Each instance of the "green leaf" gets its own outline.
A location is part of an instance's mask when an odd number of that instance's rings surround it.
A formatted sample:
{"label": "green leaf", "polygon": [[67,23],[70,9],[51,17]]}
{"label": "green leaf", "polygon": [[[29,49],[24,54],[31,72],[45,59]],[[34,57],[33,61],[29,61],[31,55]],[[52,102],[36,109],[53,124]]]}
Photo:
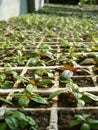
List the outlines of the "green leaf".
{"label": "green leaf", "polygon": [[7,125],[4,121],[4,123],[0,123],[0,129],[3,130],[7,130]]}
{"label": "green leaf", "polygon": [[61,80],[71,79],[72,75],[73,77],[73,72],[69,70],[64,70],[66,71],[63,71],[60,77]]}
{"label": "green leaf", "polygon": [[96,124],[98,124],[98,120],[93,119],[89,119],[88,122],[95,125]]}
{"label": "green leaf", "polygon": [[98,130],[98,123],[91,123],[89,124],[92,129],[97,130]]}
{"label": "green leaf", "polygon": [[43,76],[43,72],[45,72],[41,69],[37,69],[35,72],[35,74],[36,74],[41,77]]}
{"label": "green leaf", "polygon": [[12,103],[6,99],[2,98],[0,98],[0,102],[1,101],[8,104],[13,105],[13,103]]}
{"label": "green leaf", "polygon": [[14,117],[19,120],[24,120],[25,122],[26,117],[22,112],[16,111],[13,113],[13,117]]}
{"label": "green leaf", "polygon": [[55,97],[59,95],[64,91],[60,90],[57,90],[59,91],[56,91],[49,95],[48,100],[51,100]]}
{"label": "green leaf", "polygon": [[40,58],[38,57],[34,58],[32,58],[28,65],[30,67],[34,66],[39,62]]}
{"label": "green leaf", "polygon": [[82,96],[83,95],[78,92],[73,92],[74,96],[78,99],[80,99]]}
{"label": "green leaf", "polygon": [[28,124],[26,121],[22,120],[18,120],[19,127],[23,130],[25,129],[25,128]]}
{"label": "green leaf", "polygon": [[54,78],[54,74],[52,72],[48,72],[49,79],[50,78]]}
{"label": "green leaf", "polygon": [[5,113],[5,115],[9,116],[10,115],[14,113],[12,110],[6,110]]}
{"label": "green leaf", "polygon": [[81,120],[72,120],[70,123],[70,125],[71,127],[76,126],[80,124],[81,124]]}
{"label": "green leaf", "polygon": [[10,83],[11,85],[11,81],[5,81],[2,86],[3,89],[9,89],[11,87]]}
{"label": "green leaf", "polygon": [[32,126],[31,125],[30,130],[38,130],[38,126]]}
{"label": "green leaf", "polygon": [[44,86],[44,87],[50,84],[53,84],[55,82],[53,80],[49,79],[43,79],[43,81],[40,81],[38,84],[38,86]]}
{"label": "green leaf", "polygon": [[30,93],[32,93],[37,89],[36,86],[31,85],[33,84],[28,84],[26,88],[26,90]]}
{"label": "green leaf", "polygon": [[88,96],[89,98],[95,101],[98,101],[98,96],[92,94],[87,92],[84,92],[84,95]]}
{"label": "green leaf", "polygon": [[22,54],[21,50],[17,50],[17,54],[20,58],[22,55]]}
{"label": "green leaf", "polygon": [[86,103],[82,100],[78,99],[77,107],[78,106],[79,107],[83,107],[85,104]]}
{"label": "green leaf", "polygon": [[90,125],[86,123],[83,123],[81,127],[80,126],[80,130],[90,130]]}
{"label": "green leaf", "polygon": [[89,117],[91,115],[87,114],[82,114],[85,119]]}
{"label": "green leaf", "polygon": [[32,96],[31,100],[32,100],[38,103],[43,104],[48,104],[47,100],[37,95],[38,96]]}
{"label": "green leaf", "polygon": [[52,53],[48,51],[47,51],[45,55],[50,58],[53,59],[54,58],[53,53]]}
{"label": "green leaf", "polygon": [[13,78],[17,78],[15,79],[19,80],[23,82],[27,82],[26,81],[24,77],[17,74],[12,75],[15,77]]}
{"label": "green leaf", "polygon": [[21,112],[17,111],[13,114],[14,115],[12,116],[16,118],[20,128],[24,129],[28,124],[26,121],[26,116]]}
{"label": "green leaf", "polygon": [[83,95],[81,99],[82,100],[86,103],[92,103],[93,100],[89,97],[85,95]]}
{"label": "green leaf", "polygon": [[81,65],[95,65],[96,63],[96,61],[92,58],[86,58],[88,59],[84,59],[80,64]]}
{"label": "green leaf", "polygon": [[26,115],[26,120],[29,124],[33,126],[36,125],[35,119],[34,121],[31,117],[27,116]]}
{"label": "green leaf", "polygon": [[27,107],[30,101],[28,98],[22,97],[20,99],[19,97],[18,104],[23,107]]}
{"label": "green leaf", "polygon": [[83,115],[77,115],[79,114],[75,115],[75,119],[76,118],[82,121],[85,121],[85,119]]}
{"label": "green leaf", "polygon": [[3,82],[5,80],[6,76],[5,74],[0,74],[0,82]]}
{"label": "green leaf", "polygon": [[9,116],[11,117],[5,118],[5,120],[7,124],[11,130],[17,130],[18,126],[18,124],[17,120],[13,117]]}

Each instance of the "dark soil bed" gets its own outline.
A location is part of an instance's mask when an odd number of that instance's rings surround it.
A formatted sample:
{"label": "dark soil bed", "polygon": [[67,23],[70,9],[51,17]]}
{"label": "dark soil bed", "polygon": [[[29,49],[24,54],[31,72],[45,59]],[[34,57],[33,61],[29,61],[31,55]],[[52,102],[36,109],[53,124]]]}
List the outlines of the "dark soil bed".
{"label": "dark soil bed", "polygon": [[49,125],[50,119],[50,111],[31,111],[29,112],[25,112],[34,119],[38,125],[38,129],[36,130],[46,130]]}
{"label": "dark soil bed", "polygon": [[80,87],[94,87],[93,81],[91,77],[72,77],[72,80]]}

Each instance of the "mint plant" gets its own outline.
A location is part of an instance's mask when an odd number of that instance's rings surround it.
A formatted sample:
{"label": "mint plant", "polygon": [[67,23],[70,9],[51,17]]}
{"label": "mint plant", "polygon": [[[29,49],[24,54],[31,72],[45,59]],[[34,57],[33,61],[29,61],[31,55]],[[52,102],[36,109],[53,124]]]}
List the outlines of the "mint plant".
{"label": "mint plant", "polygon": [[76,119],[71,121],[70,124],[71,127],[78,126],[80,126],[80,130],[97,130],[98,128],[98,120],[90,118],[90,115],[88,114],[77,114],[74,116]]}
{"label": "mint plant", "polygon": [[7,129],[12,130],[22,130],[26,129],[31,130],[37,130],[38,126],[35,121],[34,119],[29,116],[27,116],[23,113],[19,111],[16,111],[6,110],[4,115],[0,116],[0,129],[5,130],[9,130]]}

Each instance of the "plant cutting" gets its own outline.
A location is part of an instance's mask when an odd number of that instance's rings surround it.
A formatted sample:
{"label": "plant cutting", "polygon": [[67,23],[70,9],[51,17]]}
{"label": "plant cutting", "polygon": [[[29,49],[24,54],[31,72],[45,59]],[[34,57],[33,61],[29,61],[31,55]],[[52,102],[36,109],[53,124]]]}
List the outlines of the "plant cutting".
{"label": "plant cutting", "polygon": [[98,128],[98,120],[90,118],[90,115],[88,114],[77,114],[74,116],[76,119],[71,121],[70,124],[71,127],[78,126],[80,126],[80,130],[92,130],[90,129],[95,130],[97,130]]}
{"label": "plant cutting", "polygon": [[37,90],[36,86],[31,85],[33,84],[28,84],[26,88],[26,91],[22,93],[18,93],[14,94],[13,95],[14,98],[18,99],[18,103],[21,107],[25,108],[23,107],[28,107],[28,106],[30,102],[31,101],[35,102],[39,104],[46,104],[47,106],[48,102],[47,99],[40,96],[39,94],[35,93],[36,88]]}
{"label": "plant cutting", "polygon": [[54,54],[49,50],[53,49],[48,45],[46,44],[42,44],[39,48],[39,50],[33,53],[32,54],[33,57],[29,63],[28,66],[32,67],[33,66],[39,66],[37,65],[41,66],[40,65],[44,66],[48,64],[46,63],[50,60],[53,60],[54,58]]}
{"label": "plant cutting", "polygon": [[66,84],[66,87],[67,91],[73,95],[73,98],[75,98],[77,106],[80,107],[84,106],[86,102],[87,103],[90,103],[94,101],[98,101],[98,96],[95,95],[88,92],[84,91],[79,88],[77,84],[73,83],[74,82],[70,80],[69,83]]}
{"label": "plant cutting", "polygon": [[28,116],[23,113],[19,111],[16,111],[6,110],[3,116],[0,116],[0,129],[5,130],[9,130],[7,129],[12,130],[22,130],[26,129],[31,130],[37,130],[38,127],[34,119],[29,116]]}
{"label": "plant cutting", "polygon": [[[19,51],[17,47],[11,49],[14,49],[10,51],[12,52],[9,52],[9,49],[5,50],[10,53],[7,54],[7,53],[3,55],[5,55],[3,59],[2,60],[1,65],[6,67],[15,66],[21,66],[25,65],[26,59],[27,61],[27,56],[23,54],[23,51],[21,47],[21,51],[19,47]],[[13,62],[12,63],[12,61],[13,61]],[[6,63],[6,64],[5,65],[5,63]]]}
{"label": "plant cutting", "polygon": [[33,76],[30,80],[29,78],[29,83],[30,83],[35,86],[39,88],[47,88],[52,85],[54,84],[54,71],[49,69],[39,69],[41,68],[37,69],[33,72],[34,79]]}
{"label": "plant cutting", "polygon": [[[94,102],[98,102],[98,96],[95,95],[88,92],[84,91],[79,88],[77,84],[76,84],[71,80],[67,80],[66,83],[66,89],[61,91],[57,91],[51,94],[54,96],[52,97],[59,96],[58,98],[59,100],[58,99],[59,103],[61,99],[61,102],[63,102],[63,106],[69,104],[69,107],[73,106],[76,107],[74,106],[81,107],[82,107],[86,105],[86,104],[90,104]],[[64,96],[61,96],[62,95]]]}
{"label": "plant cutting", "polygon": [[13,87],[14,82],[17,80],[19,80],[24,83],[25,81],[26,83],[26,79],[22,76],[19,75],[18,72],[15,71],[10,68],[9,69],[8,67],[0,71],[0,87],[4,89],[8,89]]}
{"label": "plant cutting", "polygon": [[29,67],[38,66],[46,66],[45,63],[45,62],[46,61],[42,60],[41,59],[38,55],[38,57],[31,58],[31,59],[28,65]]}

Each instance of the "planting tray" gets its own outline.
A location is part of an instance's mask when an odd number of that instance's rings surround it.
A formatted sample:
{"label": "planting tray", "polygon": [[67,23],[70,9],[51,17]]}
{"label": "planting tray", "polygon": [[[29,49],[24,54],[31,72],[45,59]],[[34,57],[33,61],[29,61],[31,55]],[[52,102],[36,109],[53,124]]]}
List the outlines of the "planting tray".
{"label": "planting tray", "polygon": [[[97,101],[88,101],[88,99],[82,107],[79,101],[78,103],[78,96],[73,95],[73,92],[87,93],[90,97],[90,94],[98,95],[98,44],[95,36],[95,41],[89,36],[91,35],[82,34],[77,37],[73,32],[68,32],[69,28],[69,22],[73,19],[64,19],[68,25],[66,25],[68,30],[64,28],[65,24],[62,17],[55,17],[47,23],[47,19],[52,18],[47,16],[42,17],[36,14],[31,17],[30,15],[20,18],[13,18],[6,22],[2,22],[0,36],[0,98],[0,116],[4,115],[6,110],[19,111],[31,117],[35,120],[38,125],[38,130],[74,130],[78,130],[80,127],[71,128],[69,125],[70,121],[73,119],[75,114],[89,114],[93,118],[98,119],[98,96],[96,100]],[[28,101],[31,93],[34,94],[32,99]],[[38,98],[35,99],[36,94]],[[48,103],[45,102],[47,99]]]}
{"label": "planting tray", "polygon": [[[12,59],[13,63],[11,64],[10,69],[12,71],[16,72],[19,76],[23,76],[26,81],[24,84],[20,78],[16,79],[12,77],[10,79],[11,83],[9,87],[10,88],[2,88],[1,86],[0,93],[1,97],[13,103],[15,105],[12,105],[5,103],[1,101],[0,106],[0,115],[3,115],[4,111],[7,110],[11,110],[15,111],[17,110],[21,111],[26,114],[31,116],[37,123],[39,127],[38,129],[43,130],[56,130],[71,129],[67,121],[65,121],[68,116],[72,119],[74,114],[77,113],[88,113],[93,114],[92,111],[93,109],[96,114],[98,110],[98,102],[93,105],[91,104],[86,104],[86,106],[79,108],[75,106],[72,105],[74,104],[69,104],[66,102],[69,98],[62,94],[53,98],[52,102],[47,105],[46,105],[35,103],[32,100],[26,108],[22,109],[20,105],[18,103],[18,99],[13,96],[18,93],[22,93],[26,91],[26,86],[31,83],[30,81],[31,79],[36,80],[36,71],[41,70],[45,72],[49,70],[50,72],[50,69],[53,76],[52,79],[48,74],[44,75],[42,75],[42,81],[49,79],[53,80],[53,82],[49,84],[41,86],[42,85],[36,85],[37,89],[34,91],[43,97],[47,97],[52,93],[59,90],[63,90],[66,91],[66,83],[62,82],[60,78],[60,77],[64,71],[68,70],[73,73],[71,79],[78,85],[80,89],[91,93],[98,93],[98,74],[97,76],[98,71],[94,61],[93,56],[97,54],[98,52],[96,51],[84,52],[80,52],[81,46],[78,50],[77,44],[81,44],[82,47],[85,43],[86,42],[75,42],[74,44],[73,42],[68,40],[69,43],[73,43],[74,45],[75,46],[76,45],[77,50],[73,52],[74,56],[76,55],[77,59],[73,60],[75,59],[70,55],[70,48],[67,49],[66,47],[62,46],[61,41],[59,36],[55,37],[51,37],[51,38],[51,42],[46,40],[50,38],[49,36],[45,36],[39,39],[42,39],[38,41],[33,45],[25,45],[25,48],[22,52],[22,54],[27,56],[28,54],[28,58],[23,63],[23,65],[17,65],[19,64]],[[39,54],[34,56],[34,52],[40,52],[42,48],[40,47],[47,47],[47,45],[50,47],[49,52],[51,52],[51,56],[49,57],[48,58],[49,55],[40,56],[41,61],[44,61],[39,63],[34,63],[30,61],[35,58],[39,56]],[[18,51],[17,47],[15,48],[9,47],[8,50],[8,54],[3,54],[5,58],[10,56],[10,54],[14,56],[18,54],[14,53]],[[9,61],[3,60],[4,65],[2,64],[0,68],[1,72],[1,74],[10,70],[7,70],[10,67],[8,67],[3,66],[7,63],[9,63]],[[70,64],[71,60],[69,63],[68,58],[72,58],[73,62]],[[73,72],[78,68],[82,68],[78,70],[80,71]],[[88,59],[88,62],[85,61],[85,59]],[[71,118],[69,115],[71,112]],[[7,73],[6,77],[6,79],[8,75]],[[92,42],[90,43],[88,44],[92,44]],[[1,49],[1,53],[3,53],[2,51]],[[68,124],[68,126],[65,125]],[[80,58],[82,57],[83,59]]]}

